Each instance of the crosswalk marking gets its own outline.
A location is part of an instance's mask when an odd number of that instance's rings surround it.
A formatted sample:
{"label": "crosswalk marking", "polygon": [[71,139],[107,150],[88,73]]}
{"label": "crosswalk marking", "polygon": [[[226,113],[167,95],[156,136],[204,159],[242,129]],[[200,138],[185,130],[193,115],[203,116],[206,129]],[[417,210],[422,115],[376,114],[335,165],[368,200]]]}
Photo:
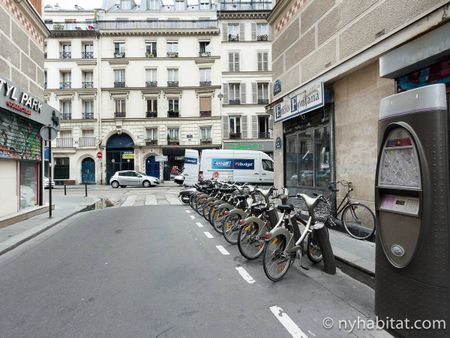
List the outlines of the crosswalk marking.
{"label": "crosswalk marking", "polygon": [[157,200],[155,195],[146,195],[145,200],[145,205],[157,205]]}
{"label": "crosswalk marking", "polygon": [[170,205],[180,205],[184,204],[175,196],[170,194],[165,194],[166,199],[168,200]]}
{"label": "crosswalk marking", "polygon": [[124,202],[123,202],[121,206],[124,207],[132,206],[135,202],[137,197],[136,195],[132,195],[128,196]]}

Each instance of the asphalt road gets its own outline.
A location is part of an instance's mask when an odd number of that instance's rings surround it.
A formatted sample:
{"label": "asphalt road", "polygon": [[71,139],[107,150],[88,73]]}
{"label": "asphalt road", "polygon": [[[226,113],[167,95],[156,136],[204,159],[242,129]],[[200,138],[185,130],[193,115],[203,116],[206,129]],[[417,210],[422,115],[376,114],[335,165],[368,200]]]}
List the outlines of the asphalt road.
{"label": "asphalt road", "polygon": [[[184,206],[141,206],[104,209],[81,214],[14,250],[0,258],[0,337],[299,337],[349,336],[348,332],[335,326],[329,330],[323,327],[324,318],[356,320],[373,316],[373,291],[345,275],[328,276],[315,267],[308,270],[293,267],[282,282],[272,283],[265,277],[260,261],[246,262],[239,254],[237,247],[230,246],[199,216]],[[385,336],[383,332],[358,331],[350,334],[356,336]],[[309,264],[305,258],[303,265]]]}

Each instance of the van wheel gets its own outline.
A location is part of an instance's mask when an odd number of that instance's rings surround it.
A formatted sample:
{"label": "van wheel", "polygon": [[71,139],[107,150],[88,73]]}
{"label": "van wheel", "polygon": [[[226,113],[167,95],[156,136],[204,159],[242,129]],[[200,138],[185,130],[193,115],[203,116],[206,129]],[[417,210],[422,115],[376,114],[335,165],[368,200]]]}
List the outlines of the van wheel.
{"label": "van wheel", "polygon": [[112,188],[116,188],[115,189],[119,187],[119,183],[117,181],[113,181],[111,184]]}
{"label": "van wheel", "polygon": [[143,187],[145,188],[149,188],[151,186],[150,182],[146,180],[146,181],[143,182]]}

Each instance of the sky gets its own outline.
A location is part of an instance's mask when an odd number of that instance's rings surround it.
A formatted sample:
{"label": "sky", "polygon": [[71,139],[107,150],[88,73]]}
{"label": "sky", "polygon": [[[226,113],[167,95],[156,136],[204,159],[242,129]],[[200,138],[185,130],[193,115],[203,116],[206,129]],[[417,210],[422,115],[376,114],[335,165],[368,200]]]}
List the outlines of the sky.
{"label": "sky", "polygon": [[84,8],[85,9],[100,8],[102,4],[103,0],[43,0],[44,6],[47,5],[55,5],[57,2],[61,8],[68,9],[74,9],[74,5],[76,4]]}

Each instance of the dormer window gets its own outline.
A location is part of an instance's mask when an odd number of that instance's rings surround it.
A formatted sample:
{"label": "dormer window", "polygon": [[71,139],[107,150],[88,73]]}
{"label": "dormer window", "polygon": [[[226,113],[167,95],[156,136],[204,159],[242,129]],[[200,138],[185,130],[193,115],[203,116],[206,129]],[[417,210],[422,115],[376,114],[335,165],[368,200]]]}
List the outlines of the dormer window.
{"label": "dormer window", "polygon": [[123,10],[131,10],[132,8],[132,0],[121,0],[120,4],[120,8]]}

